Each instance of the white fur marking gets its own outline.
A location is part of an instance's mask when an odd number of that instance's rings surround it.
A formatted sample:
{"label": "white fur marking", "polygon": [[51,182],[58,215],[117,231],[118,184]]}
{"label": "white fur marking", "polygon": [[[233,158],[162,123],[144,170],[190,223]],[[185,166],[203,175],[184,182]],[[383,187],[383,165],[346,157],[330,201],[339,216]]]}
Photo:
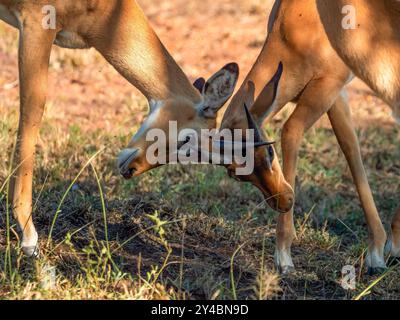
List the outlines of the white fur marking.
{"label": "white fur marking", "polygon": [[292,260],[290,251],[288,250],[278,250],[278,248],[275,252],[275,263],[278,268],[283,268],[281,269],[288,267],[293,267],[294,269],[294,265]]}
{"label": "white fur marking", "polygon": [[22,240],[21,246],[24,248],[32,247],[36,247],[38,242],[38,235],[36,231],[35,231],[34,235],[31,237],[27,239],[28,238],[23,237],[23,242]]}
{"label": "white fur marking", "polygon": [[140,154],[140,150],[136,149],[126,149],[122,151],[118,157],[118,168],[123,171],[127,171],[129,168],[130,163],[128,163],[128,159],[132,157],[134,154],[137,158]]}
{"label": "white fur marking", "polygon": [[366,259],[366,265],[371,268],[384,268],[386,267],[386,263],[382,253],[380,254],[377,249],[371,250],[373,251],[368,252]]}
{"label": "white fur marking", "polygon": [[398,79],[395,68],[394,64],[386,58],[385,54],[381,54],[382,58],[375,61],[374,70],[381,70],[376,76],[375,80],[376,84],[376,87],[380,89],[385,95],[391,99],[393,99],[393,97],[397,91],[397,79]]}
{"label": "white fur marking", "polygon": [[159,101],[151,100],[149,103],[150,108],[150,112],[149,115],[143,123],[139,130],[134,136],[131,141],[132,143],[140,139],[148,130],[152,125],[154,123],[157,121],[160,113],[161,108],[165,105],[163,101]]}

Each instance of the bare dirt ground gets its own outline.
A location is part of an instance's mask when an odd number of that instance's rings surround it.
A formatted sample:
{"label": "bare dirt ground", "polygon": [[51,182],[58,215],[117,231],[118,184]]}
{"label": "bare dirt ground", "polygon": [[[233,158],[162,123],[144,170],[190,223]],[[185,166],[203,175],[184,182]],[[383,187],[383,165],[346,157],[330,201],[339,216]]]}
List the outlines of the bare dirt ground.
{"label": "bare dirt ground", "polygon": [[[47,291],[40,288],[40,282],[31,275],[32,264],[24,260],[17,252],[13,252],[14,278],[1,272],[0,298],[126,298],[219,299],[238,298],[321,299],[343,299],[355,297],[377,279],[366,276],[363,271],[367,233],[358,199],[346,164],[325,118],[308,134],[302,148],[297,191],[296,226],[299,234],[292,250],[299,273],[289,278],[280,278],[274,271],[273,255],[276,215],[264,207],[260,193],[251,187],[228,180],[223,170],[212,168],[164,168],[131,182],[121,181],[115,169],[115,156],[146,116],[147,108],[144,98],[94,51],[71,51],[55,48],[51,61],[49,94],[43,129],[39,143],[34,198],[37,203],[34,215],[42,241],[46,239],[51,221],[60,199],[71,181],[88,158],[97,150],[106,146],[106,151],[95,162],[103,183],[108,215],[110,244],[115,262],[111,262],[103,253],[105,239],[96,181],[90,170],[81,177],[66,202],[55,229],[56,250],[44,249],[45,259],[55,265],[60,275],[55,291]],[[241,66],[241,80],[255,60],[266,37],[267,21],[272,0],[172,0],[168,1],[138,0],[160,38],[191,80],[201,76],[208,77],[228,62],[235,61]],[[400,166],[399,162],[398,131],[387,107],[358,79],[348,87],[349,98],[360,139],[367,169],[380,212],[387,227],[398,203]],[[0,144],[1,152],[0,187],[6,177],[17,123],[18,99],[17,32],[0,22]],[[399,271],[393,271],[366,296],[372,299],[400,299]],[[358,286],[355,292],[347,292],[340,287],[341,267],[347,264],[357,266]],[[0,246],[2,255],[6,248],[5,229],[6,200],[0,193]],[[286,112],[273,120],[272,130],[278,136]],[[157,223],[167,221],[164,237]],[[236,283],[236,295],[231,282],[232,273]],[[244,248],[232,259],[235,251],[240,245]],[[12,234],[13,247],[18,241],[17,235]],[[265,261],[265,270],[260,271],[260,261]]]}

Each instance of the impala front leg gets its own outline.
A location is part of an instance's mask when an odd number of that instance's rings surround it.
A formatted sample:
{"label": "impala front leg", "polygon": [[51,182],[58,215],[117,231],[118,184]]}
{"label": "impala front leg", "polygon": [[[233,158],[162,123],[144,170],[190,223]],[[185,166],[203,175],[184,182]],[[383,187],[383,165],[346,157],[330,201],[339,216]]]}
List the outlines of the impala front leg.
{"label": "impala front leg", "polygon": [[[283,170],[285,178],[290,185],[295,189],[295,181],[297,169],[298,154],[304,135],[322,116],[330,108],[341,85],[337,80],[331,79],[320,79],[309,83],[299,100],[295,110],[288,120],[285,124],[282,133]],[[293,209],[288,213],[282,214],[278,217],[277,232],[277,241],[275,255],[275,262],[281,273],[285,274],[293,272],[295,270],[291,255],[291,245],[296,235],[293,218]],[[329,93],[324,96],[321,92]]]}
{"label": "impala front leg", "polygon": [[20,97],[20,115],[15,157],[14,166],[17,170],[12,182],[13,211],[14,215],[23,234],[22,243],[22,250],[28,256],[34,256],[38,254],[38,236],[32,220],[32,179],[34,163],[35,147],[40,127],[46,100],[47,81],[49,61],[52,45],[55,38],[55,30],[46,30],[42,28],[41,21],[28,17],[32,15],[25,17],[22,13],[20,30],[19,55]]}
{"label": "impala front leg", "polygon": [[330,120],[336,136],[349,165],[361,201],[369,232],[369,242],[368,253],[366,259],[369,274],[381,273],[386,267],[384,256],[384,248],[387,238],[386,234],[374,201],[362,160],[360,147],[358,140],[352,121],[350,109],[344,99],[340,96],[332,107],[328,113]]}

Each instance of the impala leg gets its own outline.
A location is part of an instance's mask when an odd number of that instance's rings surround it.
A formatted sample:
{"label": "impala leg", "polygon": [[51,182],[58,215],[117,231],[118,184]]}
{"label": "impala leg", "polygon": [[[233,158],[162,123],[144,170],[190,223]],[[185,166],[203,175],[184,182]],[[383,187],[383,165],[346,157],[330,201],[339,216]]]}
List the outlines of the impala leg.
{"label": "impala leg", "polygon": [[392,257],[396,258],[400,258],[400,209],[398,209],[397,213],[394,218],[392,222],[391,237],[389,243],[388,241],[387,249],[388,253],[390,253]]}
{"label": "impala leg", "polygon": [[384,228],[374,201],[361,156],[361,152],[357,136],[353,126],[350,108],[343,98],[339,97],[328,113],[332,126],[341,148],[347,160],[361,201],[369,231],[369,245],[366,263],[370,273],[377,273],[382,271],[386,266],[384,255],[384,248],[387,238]]}
{"label": "impala leg", "polygon": [[[282,133],[283,171],[285,178],[292,187],[295,188],[295,181],[297,169],[298,154],[305,132],[314,125],[333,103],[334,92],[338,92],[338,83],[327,80],[321,80],[310,83],[303,93],[295,110],[284,126]],[[294,265],[291,256],[291,245],[296,235],[293,218],[293,209],[288,213],[282,214],[278,217],[277,232],[277,241],[275,255],[275,262],[279,270],[284,274],[294,271]],[[324,97],[320,92],[332,92],[332,94]]]}
{"label": "impala leg", "polygon": [[22,241],[22,250],[28,256],[32,256],[37,255],[38,236],[32,221],[32,180],[36,142],[40,127],[46,99],[47,79],[50,54],[55,35],[55,30],[43,30],[41,22],[32,19],[26,18],[21,26],[19,49],[20,96],[20,115],[15,157],[14,158],[14,168],[18,168],[12,180],[13,213],[23,234]]}

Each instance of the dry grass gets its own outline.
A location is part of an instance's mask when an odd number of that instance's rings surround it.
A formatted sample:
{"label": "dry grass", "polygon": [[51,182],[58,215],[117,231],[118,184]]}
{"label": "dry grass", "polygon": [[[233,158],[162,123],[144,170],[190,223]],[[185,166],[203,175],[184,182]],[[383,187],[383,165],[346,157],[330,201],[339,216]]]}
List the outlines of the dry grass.
{"label": "dry grass", "polygon": [[[16,221],[11,221],[10,240],[8,244],[6,227],[7,192],[0,193],[0,298],[7,299],[237,299],[346,299],[356,297],[376,279],[365,275],[364,260],[367,233],[361,209],[349,171],[332,133],[325,120],[308,133],[302,148],[297,188],[296,225],[298,237],[292,249],[298,272],[289,278],[280,278],[275,271],[273,260],[276,214],[266,207],[259,192],[251,186],[229,180],[223,169],[205,166],[187,167],[175,166],[165,167],[128,182],[121,179],[115,169],[115,157],[147,113],[144,99],[94,52],[74,52],[56,49],[52,57],[50,96],[38,148],[34,187],[34,221],[40,233],[42,256],[38,261],[32,261],[21,256]],[[259,51],[265,33],[267,1],[240,2],[241,8],[226,0],[199,5],[200,2],[175,0],[155,9],[153,1],[142,2],[157,31],[191,78],[212,73],[227,61],[236,60],[241,64],[244,75]],[[387,108],[357,83],[349,89],[366,166],[379,210],[387,227],[398,204],[400,167],[399,129],[393,125]],[[18,97],[16,58],[16,32],[0,24],[0,129],[0,187],[9,175],[9,157],[12,151],[17,123]],[[400,272],[397,267],[376,284],[364,299],[400,299]],[[354,265],[358,273],[356,290],[348,292],[341,288],[341,268],[346,265]],[[271,136],[277,137],[287,110],[268,129]],[[90,157],[104,148],[77,180],[71,185]],[[198,32],[192,38],[184,34],[183,24]],[[56,211],[58,213],[50,243],[46,243]],[[197,19],[187,19],[194,10],[198,10]],[[239,19],[243,28],[237,28]]]}

